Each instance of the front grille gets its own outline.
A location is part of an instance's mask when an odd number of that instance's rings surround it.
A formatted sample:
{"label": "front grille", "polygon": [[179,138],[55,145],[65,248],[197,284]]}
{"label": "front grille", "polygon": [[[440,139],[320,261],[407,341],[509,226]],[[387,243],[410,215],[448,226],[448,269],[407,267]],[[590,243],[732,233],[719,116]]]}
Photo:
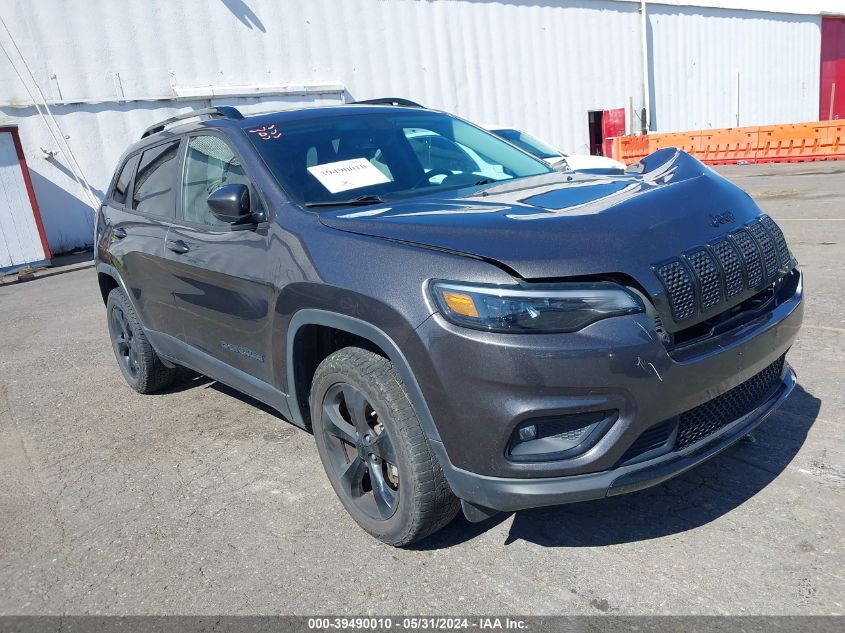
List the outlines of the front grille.
{"label": "front grille", "polygon": [[619,460],[617,464],[621,464],[630,461],[639,456],[664,446],[672,433],[676,425],[676,420],[672,418],[646,429],[628,449]]}
{"label": "front grille", "polygon": [[660,267],[657,272],[668,292],[674,318],[679,321],[684,320],[692,316],[695,311],[695,293],[691,275],[685,266],[679,261],[674,261]]}
{"label": "front grille", "polygon": [[782,356],[779,359],[751,378],[723,394],[713,399],[683,413],[678,416],[678,434],[674,450],[682,449],[708,436],[751,412],[761,404],[775,385],[779,382],[786,357]]}
{"label": "front grille", "polygon": [[702,310],[706,310],[722,301],[721,286],[721,278],[717,267],[711,255],[706,250],[700,250],[689,255],[688,259],[696,276],[699,281],[699,289],[701,300],[701,306]]}
{"label": "front grille", "polygon": [[751,288],[758,288],[763,280],[763,270],[761,258],[759,250],[753,238],[748,231],[743,229],[731,234],[731,238],[739,248],[746,271],[746,287]]}
{"label": "front grille", "polygon": [[784,236],[778,225],[768,216],[764,216],[760,219],[762,223],[771,235],[774,241],[778,251],[778,255],[781,265],[786,267],[793,258],[789,250]]}
{"label": "front grille", "polygon": [[763,254],[766,278],[769,279],[775,275],[779,268],[778,255],[773,241],[768,232],[761,223],[752,223],[748,228],[760,247]]}
{"label": "front grille", "polygon": [[657,265],[654,269],[666,292],[674,320],[680,322],[689,319],[697,313],[710,313],[721,304],[745,291],[757,290],[775,281],[793,267],[793,260],[780,229],[769,216],[764,215],[757,220],[719,240]]}
{"label": "front grille", "polygon": [[743,269],[739,254],[732,242],[726,239],[717,242],[713,245],[713,249],[720,263],[724,276],[726,292],[728,298],[735,296],[743,291],[744,287],[743,278]]}
{"label": "front grille", "polygon": [[[694,408],[659,423],[647,429],[638,437],[617,462],[617,466],[633,462],[650,451],[662,448],[661,454],[682,449],[695,443],[748,414],[761,405],[780,381],[786,357],[781,355],[776,361],[754,376],[723,394]],[[677,434],[673,441],[669,441],[677,427]]]}

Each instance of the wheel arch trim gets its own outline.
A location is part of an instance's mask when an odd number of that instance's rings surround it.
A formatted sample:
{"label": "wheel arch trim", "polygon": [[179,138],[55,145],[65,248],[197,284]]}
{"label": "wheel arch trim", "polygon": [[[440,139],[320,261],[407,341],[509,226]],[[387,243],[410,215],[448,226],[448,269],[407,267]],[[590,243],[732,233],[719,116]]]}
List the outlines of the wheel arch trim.
{"label": "wheel arch trim", "polygon": [[[136,304],[132,293],[130,292],[118,270],[113,266],[102,261],[97,261],[95,265],[95,269],[98,275],[103,274],[112,278],[116,282],[116,287],[121,290],[134,311],[137,318],[148,337],[148,341],[164,365],[170,367],[175,367],[175,364],[163,354],[150,335],[151,333],[144,324],[141,314]],[[104,297],[107,311],[107,297]]]}
{"label": "wheel arch trim", "polygon": [[96,263],[95,268],[96,272],[108,275],[114,279],[118,287],[123,291],[140,321],[140,314],[135,303],[134,298],[125,283],[122,277],[116,268],[109,264],[100,261]]}
{"label": "wheel arch trim", "polygon": [[296,335],[302,327],[310,325],[326,326],[350,333],[372,342],[384,351],[388,358],[397,368],[408,392],[411,403],[419,419],[426,437],[430,440],[441,443],[439,434],[421,389],[407,359],[398,346],[384,331],[369,323],[347,315],[319,309],[302,309],[295,313],[287,329],[286,365],[288,369],[288,393],[291,414],[297,424],[304,425],[296,385],[296,376],[294,360],[294,344]]}

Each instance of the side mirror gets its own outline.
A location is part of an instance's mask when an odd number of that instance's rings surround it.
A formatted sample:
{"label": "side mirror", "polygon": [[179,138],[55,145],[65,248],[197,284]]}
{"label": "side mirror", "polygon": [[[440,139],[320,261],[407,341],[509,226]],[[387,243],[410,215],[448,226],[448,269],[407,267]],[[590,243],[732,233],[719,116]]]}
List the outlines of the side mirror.
{"label": "side mirror", "polygon": [[215,217],[220,221],[231,224],[239,224],[256,220],[251,211],[249,188],[242,184],[225,184],[214,191],[207,197],[207,203]]}

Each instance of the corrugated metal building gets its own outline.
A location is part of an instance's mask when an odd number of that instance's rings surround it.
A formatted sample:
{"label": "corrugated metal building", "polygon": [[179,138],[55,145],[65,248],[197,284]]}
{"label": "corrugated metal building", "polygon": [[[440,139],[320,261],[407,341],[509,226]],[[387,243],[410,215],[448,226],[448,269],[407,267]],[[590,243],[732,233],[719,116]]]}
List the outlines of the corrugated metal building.
{"label": "corrugated metal building", "polygon": [[[594,140],[590,138],[589,113],[624,109],[623,127],[632,132],[641,128],[640,112],[647,108],[650,129],[663,131],[817,120],[819,113],[822,14],[845,14],[844,0],[715,0],[708,2],[611,0],[284,0],[1,0],[0,113],[18,124],[49,242],[54,252],[92,242],[91,203],[106,187],[118,156],[147,126],[172,114],[211,104],[233,104],[250,111],[386,96],[402,96],[482,122],[506,123],[527,130],[573,153],[588,153]],[[75,180],[80,172],[89,181],[90,193]]]}

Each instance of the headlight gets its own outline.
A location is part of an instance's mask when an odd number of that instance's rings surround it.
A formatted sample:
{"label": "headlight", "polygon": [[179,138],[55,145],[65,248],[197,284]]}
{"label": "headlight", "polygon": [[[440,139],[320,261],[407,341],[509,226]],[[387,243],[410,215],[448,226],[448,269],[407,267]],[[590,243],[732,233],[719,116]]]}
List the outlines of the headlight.
{"label": "headlight", "polygon": [[471,328],[499,332],[571,332],[579,330],[596,321],[609,317],[644,312],[643,306],[638,298],[620,286],[611,282],[546,284],[533,287],[489,286],[436,281],[431,284],[431,292],[441,314],[452,323]]}

